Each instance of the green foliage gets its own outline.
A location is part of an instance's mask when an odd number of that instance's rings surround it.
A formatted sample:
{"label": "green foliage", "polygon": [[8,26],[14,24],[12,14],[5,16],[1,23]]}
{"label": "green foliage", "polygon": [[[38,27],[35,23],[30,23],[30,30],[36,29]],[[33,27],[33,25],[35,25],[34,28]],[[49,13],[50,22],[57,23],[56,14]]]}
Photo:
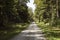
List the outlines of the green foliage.
{"label": "green foliage", "polygon": [[60,27],[55,27],[54,25],[54,27],[49,25],[49,23],[46,23],[46,24],[43,22],[39,23],[37,23],[39,27],[43,30],[43,34],[44,33],[46,38],[48,39],[46,40],[60,40]]}
{"label": "green foliage", "polygon": [[[60,19],[59,16],[60,14],[59,14],[59,5],[58,4],[60,4],[60,2],[58,2],[59,0],[35,0],[35,2],[34,3],[36,4],[36,9],[35,9],[35,18],[39,20],[39,22],[44,21],[45,19],[46,23],[48,23],[49,21],[50,25],[56,25],[57,20],[56,19],[58,19],[59,20]],[[59,18],[59,19],[58,18]]]}
{"label": "green foliage", "polygon": [[[29,21],[28,17],[29,19],[29,15],[28,11],[27,7],[28,8],[26,4],[28,0],[0,0],[0,40],[6,40],[10,38],[12,36],[19,33],[20,32],[22,32],[20,31],[26,28],[26,24],[24,26],[24,23],[27,23]],[[16,25],[19,24],[18,28]],[[23,23],[23,25],[21,24],[18,23]],[[20,3],[20,1],[21,1],[21,2]],[[16,23],[17,23],[18,24],[16,24]],[[20,28],[20,26],[21,26],[21,27]]]}
{"label": "green foliage", "polygon": [[[22,23],[27,22],[28,22],[29,18],[28,20],[29,16],[28,9],[26,8],[28,8],[26,4],[26,2],[29,0],[22,1],[20,4],[19,0],[3,0],[5,1],[1,0],[0,1],[0,28],[3,29],[3,28],[8,26],[8,24],[17,23],[19,23],[24,22]],[[25,3],[24,4],[24,2],[25,2]]]}
{"label": "green foliage", "polygon": [[0,40],[10,40],[10,38],[11,38],[20,33],[20,32],[28,27],[29,23],[20,23],[22,24],[18,23],[16,24],[9,25],[12,27],[2,30],[0,30]]}
{"label": "green foliage", "polygon": [[29,18],[30,23],[31,22],[35,20],[33,20],[34,17],[32,8],[30,8],[32,7],[28,8]]}
{"label": "green foliage", "polygon": [[[60,40],[60,20],[59,22],[60,18],[60,4],[59,6],[60,2],[59,0],[35,0],[36,7],[35,12],[35,19],[40,21],[38,21],[38,25],[41,29],[42,27],[43,32],[46,34],[47,40]],[[37,21],[36,20],[36,22],[37,22]]]}

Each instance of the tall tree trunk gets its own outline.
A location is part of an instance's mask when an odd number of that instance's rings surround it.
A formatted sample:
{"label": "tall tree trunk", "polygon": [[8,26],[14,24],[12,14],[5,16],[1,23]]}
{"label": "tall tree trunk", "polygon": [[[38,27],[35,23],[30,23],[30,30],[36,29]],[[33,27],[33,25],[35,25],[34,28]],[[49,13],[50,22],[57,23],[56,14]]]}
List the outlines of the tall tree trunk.
{"label": "tall tree trunk", "polygon": [[58,0],[56,0],[56,8],[57,18],[59,18],[58,7]]}

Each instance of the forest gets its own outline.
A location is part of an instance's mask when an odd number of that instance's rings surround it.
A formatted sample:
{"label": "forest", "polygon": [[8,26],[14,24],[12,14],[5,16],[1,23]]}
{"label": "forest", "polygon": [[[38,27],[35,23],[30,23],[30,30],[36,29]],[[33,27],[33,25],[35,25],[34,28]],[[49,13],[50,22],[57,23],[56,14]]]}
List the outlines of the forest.
{"label": "forest", "polygon": [[34,4],[36,5],[36,8],[33,14],[32,9],[33,8],[27,8],[29,7],[25,4],[30,1],[28,0],[0,0],[0,40],[8,40],[14,36],[18,34],[23,30],[27,28],[31,22],[35,22],[39,28],[41,28],[46,35],[44,36],[49,40],[60,40],[60,0],[34,0]]}
{"label": "forest", "polygon": [[26,4],[29,0],[0,0],[0,40],[7,40],[14,35],[15,35],[21,32],[21,30],[25,29],[28,24],[29,24],[30,20],[28,19],[31,19],[29,13],[28,12],[28,8]]}
{"label": "forest", "polygon": [[48,39],[49,40],[60,40],[60,0],[34,0],[35,5],[36,3],[35,15],[34,13],[36,23],[37,23],[40,28],[42,28],[42,29],[46,35],[46,36]]}

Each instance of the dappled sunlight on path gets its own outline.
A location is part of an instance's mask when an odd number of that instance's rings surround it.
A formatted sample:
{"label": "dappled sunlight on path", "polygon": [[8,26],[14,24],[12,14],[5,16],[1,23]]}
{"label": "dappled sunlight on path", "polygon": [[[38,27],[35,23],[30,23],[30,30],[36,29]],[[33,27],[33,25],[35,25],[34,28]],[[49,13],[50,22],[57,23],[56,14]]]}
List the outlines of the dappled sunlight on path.
{"label": "dappled sunlight on path", "polygon": [[32,22],[27,29],[23,31],[18,35],[11,39],[12,40],[45,40],[47,39],[43,36],[46,34],[43,34],[42,30],[36,26],[38,25],[35,24],[35,22]]}

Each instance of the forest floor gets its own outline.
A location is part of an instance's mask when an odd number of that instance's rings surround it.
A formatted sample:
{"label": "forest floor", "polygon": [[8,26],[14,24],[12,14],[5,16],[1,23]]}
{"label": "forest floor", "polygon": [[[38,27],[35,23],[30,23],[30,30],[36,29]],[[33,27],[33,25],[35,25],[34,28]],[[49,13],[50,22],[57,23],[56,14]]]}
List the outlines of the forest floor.
{"label": "forest floor", "polygon": [[42,31],[35,23],[36,22],[32,22],[27,29],[22,31],[21,33],[10,39],[11,40],[46,40],[45,35]]}
{"label": "forest floor", "polygon": [[46,38],[48,39],[46,40],[60,40],[60,25],[56,26],[50,26],[49,23],[44,24],[46,23],[43,22],[38,23],[36,24],[40,27],[38,28],[41,28],[44,33]]}
{"label": "forest floor", "polygon": [[0,29],[0,40],[8,40],[13,37],[20,33],[21,33],[22,30],[26,29],[29,25],[29,23],[15,23],[17,24],[12,24],[7,27],[3,29]]}

